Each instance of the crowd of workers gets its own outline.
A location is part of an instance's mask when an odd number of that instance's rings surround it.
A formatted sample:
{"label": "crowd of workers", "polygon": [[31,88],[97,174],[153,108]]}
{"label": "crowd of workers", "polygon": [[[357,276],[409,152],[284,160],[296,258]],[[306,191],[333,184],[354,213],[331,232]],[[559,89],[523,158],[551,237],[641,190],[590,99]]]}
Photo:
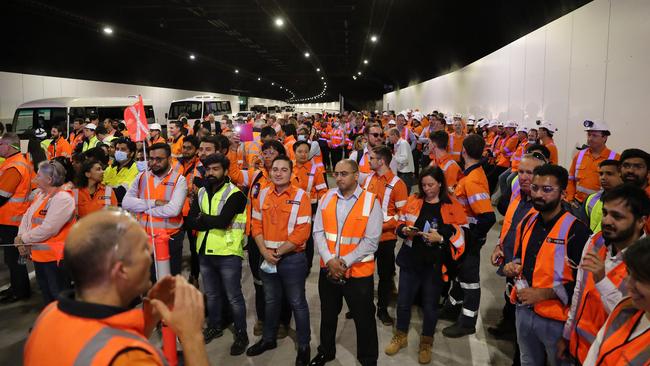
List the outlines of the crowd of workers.
{"label": "crowd of workers", "polygon": [[[59,353],[60,364],[164,364],[162,353],[147,340],[161,319],[177,333],[187,365],[208,364],[204,345],[222,336],[231,325],[234,339],[229,353],[253,357],[277,347],[278,339],[286,338],[292,316],[296,332],[296,365],[323,365],[336,357],[337,321],[345,300],[357,332],[357,360],[363,365],[377,365],[379,350],[376,321],[394,328],[394,335],[383,351],[391,357],[407,346],[412,306],[420,306],[423,318],[417,358],[422,365],[432,362],[434,333],[438,318],[453,321],[441,333],[453,339],[475,333],[481,297],[480,253],[491,227],[501,225],[497,243],[489,243],[492,264],[504,279],[503,318],[488,330],[492,336],[515,342],[514,365],[647,365],[650,359],[650,240],[643,238],[650,225],[649,153],[633,147],[618,154],[605,146],[611,129],[602,121],[583,121],[588,141],[575,155],[568,170],[558,164],[558,149],[552,138],[557,130],[549,120],[526,124],[408,110],[399,112],[301,113],[283,116],[257,115],[246,121],[210,116],[192,123],[184,117],[167,125],[165,139],[161,125],[151,123],[147,140],[133,143],[120,120],[75,119],[66,138],[67,125],[32,132],[27,153],[21,153],[19,136],[4,131],[0,141],[0,235],[12,283],[0,300],[5,305],[31,297],[27,263],[32,261],[45,308],[34,325],[24,351],[25,365],[50,364],[53,348]],[[319,257],[320,332],[317,353],[312,357],[309,307],[304,290],[316,251]],[[171,275],[156,281],[150,236],[166,238]],[[245,299],[242,289],[242,262],[247,258],[253,276],[255,299]],[[250,346],[245,307],[253,301],[257,320],[251,333],[260,338]],[[182,277],[183,243],[188,242],[191,254],[188,279]],[[241,142],[242,125],[251,124],[253,136]],[[388,308],[396,295],[395,318]],[[328,174],[337,186],[328,187]],[[504,216],[498,225],[495,210]],[[378,280],[375,301],[375,270]]]}

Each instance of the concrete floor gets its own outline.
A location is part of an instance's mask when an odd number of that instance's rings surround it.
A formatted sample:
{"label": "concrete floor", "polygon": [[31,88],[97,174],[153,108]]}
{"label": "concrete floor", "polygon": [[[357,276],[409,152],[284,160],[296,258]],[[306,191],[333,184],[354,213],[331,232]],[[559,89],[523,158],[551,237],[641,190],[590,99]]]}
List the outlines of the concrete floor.
{"label": "concrete floor", "polygon": [[[496,324],[500,318],[503,301],[504,280],[496,275],[494,269],[489,262],[489,257],[501,227],[497,224],[489,233],[487,242],[482,251],[481,284],[482,288],[480,314],[478,321],[476,334],[458,339],[445,338],[440,331],[451,323],[447,321],[438,321],[434,340],[432,365],[490,365],[509,366],[514,352],[513,343],[506,341],[500,341],[488,336],[487,327]],[[29,331],[41,308],[41,298],[36,281],[32,279],[33,296],[28,300],[5,306],[0,305],[0,365],[22,365],[22,354],[25,341]],[[295,332],[291,329],[289,337],[278,341],[278,347],[252,359],[244,355],[234,357],[229,355],[229,349],[233,340],[232,332],[227,330],[222,337],[212,341],[206,348],[212,365],[293,365],[295,357]],[[418,365],[417,356],[421,323],[421,315],[418,309],[414,307],[409,334],[409,346],[392,357],[385,355],[383,350],[392,338],[393,329],[378,322],[379,354],[379,365]],[[356,335],[354,321],[345,319],[344,313],[348,310],[345,304],[339,318],[337,344],[337,359],[327,364],[334,366],[356,364]],[[312,356],[316,354],[316,348],[319,344],[320,308],[317,283],[318,279],[319,258],[316,253],[312,270],[306,285],[307,300],[310,305],[311,335]],[[248,333],[252,345],[257,340],[252,331],[256,319],[254,305],[254,287],[247,260],[243,260],[244,266],[242,284],[247,307]],[[8,287],[8,269],[0,263],[0,290]],[[184,272],[189,272],[189,245],[186,240],[185,251],[186,260]],[[395,316],[394,305],[388,308],[391,315]],[[30,263],[30,277],[34,277],[33,268]],[[331,176],[330,186],[334,186]]]}

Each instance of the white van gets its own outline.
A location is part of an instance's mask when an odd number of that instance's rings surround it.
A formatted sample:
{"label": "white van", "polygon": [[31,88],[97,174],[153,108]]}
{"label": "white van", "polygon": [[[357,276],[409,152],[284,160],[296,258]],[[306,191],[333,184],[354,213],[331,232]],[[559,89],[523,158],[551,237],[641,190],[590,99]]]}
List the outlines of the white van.
{"label": "white van", "polygon": [[193,97],[179,100],[172,101],[169,110],[166,116],[167,123],[174,120],[178,120],[180,115],[184,113],[188,115],[188,121],[191,125],[196,120],[204,121],[202,120],[211,113],[217,116],[226,115],[230,116],[232,112],[230,101],[225,101],[210,95],[198,95]]}
{"label": "white van", "polygon": [[[15,112],[12,124],[12,131],[20,135],[31,129],[43,128],[49,134],[51,127],[63,125],[67,128],[67,133],[69,134],[72,122],[77,118],[88,118],[99,117],[100,122],[107,118],[124,120],[124,109],[137,102],[138,96],[130,96],[128,97],[65,97],[42,99],[31,101],[19,105]],[[149,124],[155,123],[154,110],[150,100],[143,99],[146,118]]]}

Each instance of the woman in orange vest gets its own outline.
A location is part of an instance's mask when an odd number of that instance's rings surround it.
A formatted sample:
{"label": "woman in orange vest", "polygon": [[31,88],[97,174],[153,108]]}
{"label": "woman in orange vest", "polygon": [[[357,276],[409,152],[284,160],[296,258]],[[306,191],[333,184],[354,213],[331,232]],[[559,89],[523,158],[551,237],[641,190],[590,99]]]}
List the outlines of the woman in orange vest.
{"label": "woman in orange vest", "polygon": [[74,213],[75,209],[74,200],[70,192],[60,189],[65,181],[65,168],[57,161],[40,162],[38,172],[35,180],[39,190],[27,212],[23,215],[17,236],[14,242],[18,249],[21,257],[26,258],[31,254],[31,259],[34,263],[37,281],[41,290],[44,302],[46,305],[55,300],[61,291],[68,287],[63,270],[61,261],[63,257],[63,245],[69,231],[75,220]]}
{"label": "woman in orange vest", "polygon": [[600,330],[586,357],[583,366],[601,365],[605,366],[620,365],[650,365],[650,359],[650,239],[645,237],[629,247],[623,255],[629,274],[626,285],[630,296],[623,299],[612,311],[604,325]]}
{"label": "woman in orange vest", "polygon": [[110,206],[117,207],[117,198],[111,187],[108,187],[103,184],[104,170],[100,162],[91,159],[84,162],[78,175],[76,180],[77,186],[73,191],[73,195],[75,199],[77,216],[81,218],[93,212]]}
{"label": "woman in orange vest", "polygon": [[439,167],[426,167],[421,172],[418,184],[420,193],[410,196],[399,220],[396,233],[405,240],[396,258],[396,262],[400,267],[396,331],[390,343],[385,350],[386,354],[393,355],[408,345],[407,336],[411,315],[411,310],[417,293],[422,292],[423,323],[419,351],[419,362],[422,364],[431,363],[433,336],[437,320],[436,308],[446,276],[445,263],[457,260],[464,251],[465,243],[463,230],[460,225],[467,225],[467,217],[461,204],[448,192],[444,172]]}

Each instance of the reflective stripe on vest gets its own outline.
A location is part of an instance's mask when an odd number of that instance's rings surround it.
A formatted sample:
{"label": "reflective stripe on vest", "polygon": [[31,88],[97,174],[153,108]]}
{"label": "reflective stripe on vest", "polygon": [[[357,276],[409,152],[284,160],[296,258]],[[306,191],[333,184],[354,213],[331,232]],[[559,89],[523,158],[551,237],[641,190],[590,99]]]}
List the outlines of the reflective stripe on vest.
{"label": "reflective stripe on vest", "polygon": [[7,202],[2,206],[2,215],[0,215],[0,225],[19,226],[23,216],[30,206],[32,186],[33,168],[21,153],[17,153],[4,161],[0,166],[0,178],[8,170],[12,168],[16,169],[20,175],[20,179],[19,183],[16,187],[14,192],[0,191],[0,196],[8,198]]}
{"label": "reflective stripe on vest", "polygon": [[596,193],[595,193],[588,197],[587,202],[587,215],[590,217],[595,206],[600,199],[602,195],[603,191],[602,190]]}
{"label": "reflective stripe on vest", "polygon": [[[182,213],[175,217],[165,218],[151,217],[150,221],[149,215],[145,213],[138,214],[138,221],[144,228],[151,227],[155,229],[163,229],[172,232],[176,231],[182,227]],[[165,189],[162,199],[166,201],[171,201],[174,189],[181,175],[180,172],[180,164],[176,164],[168,175],[157,186],[164,185]],[[149,194],[149,199],[157,199],[152,196],[152,190],[156,190],[153,183],[149,188],[149,192],[147,192],[147,187],[150,177],[152,181],[155,179],[151,173],[148,170],[141,174],[138,182],[139,194],[139,198],[143,199],[147,199],[147,193]],[[143,178],[146,174],[146,180],[143,185]]]}
{"label": "reflective stripe on vest", "polygon": [[[303,189],[298,188],[296,193],[293,199],[294,202],[298,202],[298,204],[292,204],[291,210],[288,221],[287,225],[287,229],[289,236],[294,230],[296,225],[304,223],[306,222],[298,222],[298,212],[300,207],[300,203],[305,192]],[[264,204],[265,199],[271,187],[267,187],[261,191],[259,201],[260,211]],[[262,220],[261,212],[259,212],[259,219]],[[267,248],[273,249],[277,249],[277,247],[273,248],[267,246]],[[271,243],[275,243],[270,241],[269,241]]]}
{"label": "reflective stripe on vest", "polygon": [[[384,195],[382,200],[381,207],[383,215],[384,222],[388,222],[392,219],[398,220],[398,215],[388,217],[388,208],[392,191],[395,186],[399,180],[399,176],[394,176],[390,183],[385,186]],[[363,188],[367,190],[374,175],[375,176],[374,170],[366,179],[366,181]]]}
{"label": "reflective stripe on vest", "polygon": [[[204,255],[236,255],[243,258],[243,252],[244,232],[246,224],[246,212],[235,214],[230,225],[225,229],[213,229],[197,232],[197,239],[196,252],[201,253],[202,246],[205,246],[204,251]],[[199,207],[202,213],[213,216],[220,216],[224,206],[230,196],[240,191],[234,184],[227,182],[219,191],[214,193],[213,197],[208,197],[205,187],[199,189],[197,196]]]}
{"label": "reflective stripe on vest", "polygon": [[616,307],[610,315],[605,325],[604,337],[599,349],[596,365],[629,365],[638,366],[647,365],[650,358],[650,329],[646,329],[643,333],[634,338],[630,339],[631,335],[635,328],[639,323],[641,317],[645,316],[645,311],[634,308],[630,298],[624,298]]}
{"label": "reflective stripe on vest", "polygon": [[[108,327],[104,327],[83,346],[74,362],[74,366],[82,366],[91,365],[97,353],[105,347],[113,338],[120,337],[146,342],[144,338],[131,333],[114,328]],[[151,347],[157,351],[159,357],[165,365],[167,365],[167,361],[160,351],[155,347]]]}
{"label": "reflective stripe on vest", "polygon": [[318,166],[316,164],[312,163],[312,167],[309,174],[308,175],[308,180],[306,193],[311,194],[313,184],[316,171]]}

